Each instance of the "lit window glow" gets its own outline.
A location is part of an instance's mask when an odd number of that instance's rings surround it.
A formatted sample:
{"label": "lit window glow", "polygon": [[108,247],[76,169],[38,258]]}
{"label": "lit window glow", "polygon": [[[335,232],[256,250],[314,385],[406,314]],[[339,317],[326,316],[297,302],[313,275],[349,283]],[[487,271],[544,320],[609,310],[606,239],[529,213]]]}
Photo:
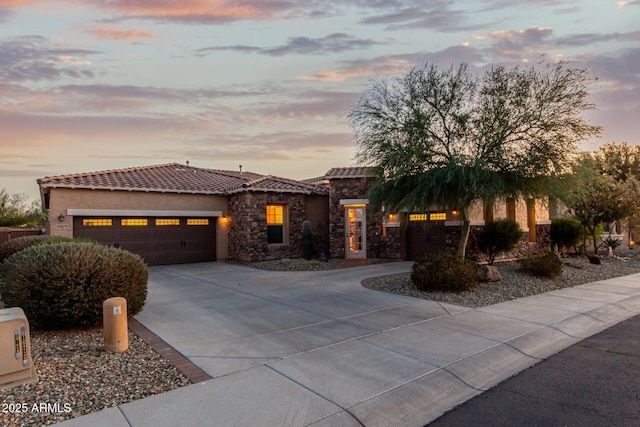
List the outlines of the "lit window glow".
{"label": "lit window glow", "polygon": [[266,210],[266,217],[268,225],[280,225],[284,223],[283,219],[283,215],[284,211],[282,205],[267,205]]}
{"label": "lit window glow", "polygon": [[209,225],[209,219],[205,218],[203,219],[187,219],[187,225],[190,226],[205,225]]}
{"label": "lit window glow", "polygon": [[180,224],[180,220],[178,219],[156,219],[155,221],[155,225],[158,226],[179,226]]}
{"label": "lit window glow", "polygon": [[121,226],[147,226],[149,221],[145,218],[131,218],[129,219],[121,219]]}
{"label": "lit window glow", "polygon": [[112,226],[112,219],[99,219],[95,218],[97,219],[83,219],[83,226],[95,226],[99,227],[102,226]]}

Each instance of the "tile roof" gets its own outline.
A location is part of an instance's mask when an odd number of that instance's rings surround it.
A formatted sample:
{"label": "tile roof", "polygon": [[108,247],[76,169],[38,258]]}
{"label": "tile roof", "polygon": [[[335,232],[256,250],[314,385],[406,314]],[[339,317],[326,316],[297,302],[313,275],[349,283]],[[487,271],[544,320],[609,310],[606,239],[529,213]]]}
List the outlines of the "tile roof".
{"label": "tile roof", "polygon": [[372,173],[372,168],[368,167],[341,167],[339,168],[332,168],[326,173],[324,177],[325,179],[356,178],[361,178],[370,177]]}
{"label": "tile roof", "polygon": [[329,183],[328,179],[323,175],[323,176],[305,179],[300,181],[309,184],[313,184],[318,185],[327,186]]}
{"label": "tile roof", "polygon": [[97,189],[186,193],[198,194],[228,194],[246,191],[263,191],[288,192],[310,194],[314,193],[321,194],[326,193],[326,189],[319,186],[287,179],[261,175],[249,172],[230,171],[207,169],[174,163],[139,167],[46,177],[38,179],[38,184],[43,188],[74,188]]}
{"label": "tile roof", "polygon": [[227,189],[227,194],[231,194],[246,191],[265,191],[286,192],[312,194],[328,194],[328,190],[326,187],[279,177],[268,175],[244,182],[242,185]]}

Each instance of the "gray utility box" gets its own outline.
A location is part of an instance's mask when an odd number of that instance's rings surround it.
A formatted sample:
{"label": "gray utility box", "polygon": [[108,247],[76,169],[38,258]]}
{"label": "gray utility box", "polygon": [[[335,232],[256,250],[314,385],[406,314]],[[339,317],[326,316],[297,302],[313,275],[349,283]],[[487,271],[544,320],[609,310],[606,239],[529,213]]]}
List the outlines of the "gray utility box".
{"label": "gray utility box", "polygon": [[14,308],[0,309],[0,389],[9,388],[28,383],[38,381],[38,379],[31,356],[30,336],[29,325],[26,316],[21,308],[15,307]]}

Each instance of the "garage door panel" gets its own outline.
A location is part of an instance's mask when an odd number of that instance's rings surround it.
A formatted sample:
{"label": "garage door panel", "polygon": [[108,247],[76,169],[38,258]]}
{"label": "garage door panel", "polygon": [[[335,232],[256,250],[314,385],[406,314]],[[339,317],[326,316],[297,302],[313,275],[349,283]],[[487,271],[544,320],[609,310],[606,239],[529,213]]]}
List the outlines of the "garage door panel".
{"label": "garage door panel", "polygon": [[183,233],[182,229],[178,227],[174,228],[169,228],[162,226],[160,227],[155,227],[154,232],[154,240],[171,241],[178,241],[182,239],[182,233]]}
{"label": "garage door panel", "polygon": [[122,226],[119,217],[110,217],[112,226],[84,226],[82,217],[75,217],[74,222],[74,237],[87,237],[98,241],[106,245],[118,247],[140,255],[148,265],[153,265],[198,262],[215,261],[216,257],[215,251],[216,245],[215,218],[209,218],[209,225],[187,226],[186,218],[180,218],[180,225],[164,225],[156,226],[156,218],[141,217],[137,218],[126,217],[129,219],[147,219],[147,226]]}
{"label": "garage door panel", "polygon": [[446,250],[446,230],[444,221],[414,221],[409,223],[407,234],[407,258],[410,260],[417,260],[426,254],[431,253],[439,253]]}
{"label": "garage door panel", "polygon": [[180,241],[170,240],[157,240],[153,242],[154,250],[161,251],[175,251],[180,250],[182,246],[181,247]]}

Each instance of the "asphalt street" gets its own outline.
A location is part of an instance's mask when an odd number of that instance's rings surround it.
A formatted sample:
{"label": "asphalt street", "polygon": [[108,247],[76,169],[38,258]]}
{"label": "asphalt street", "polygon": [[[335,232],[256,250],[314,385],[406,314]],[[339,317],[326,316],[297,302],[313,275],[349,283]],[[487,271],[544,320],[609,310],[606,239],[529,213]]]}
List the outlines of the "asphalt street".
{"label": "asphalt street", "polygon": [[429,427],[466,426],[640,426],[640,316],[636,316],[568,348],[503,382],[452,410],[428,425]]}

